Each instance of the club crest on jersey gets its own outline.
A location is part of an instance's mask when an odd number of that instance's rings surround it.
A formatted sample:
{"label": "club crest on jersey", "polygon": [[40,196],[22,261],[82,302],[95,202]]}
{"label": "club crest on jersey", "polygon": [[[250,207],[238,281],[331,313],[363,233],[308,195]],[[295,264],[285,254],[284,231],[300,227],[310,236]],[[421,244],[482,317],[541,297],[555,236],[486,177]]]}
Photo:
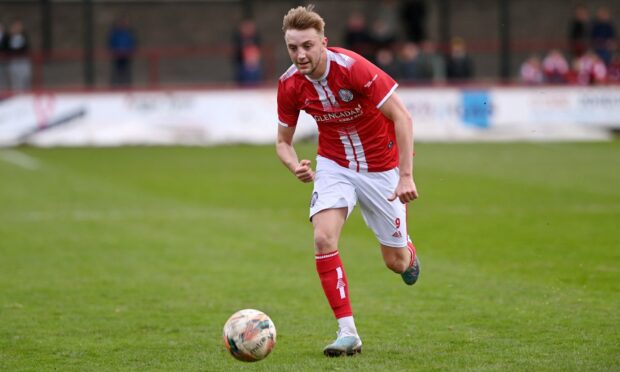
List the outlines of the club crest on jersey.
{"label": "club crest on jersey", "polygon": [[339,96],[341,100],[345,102],[349,102],[353,100],[353,94],[350,90],[346,89],[340,89],[338,93]]}
{"label": "club crest on jersey", "polygon": [[316,192],[315,191],[312,195],[310,203],[310,204],[311,209],[315,205],[318,198],[318,193]]}

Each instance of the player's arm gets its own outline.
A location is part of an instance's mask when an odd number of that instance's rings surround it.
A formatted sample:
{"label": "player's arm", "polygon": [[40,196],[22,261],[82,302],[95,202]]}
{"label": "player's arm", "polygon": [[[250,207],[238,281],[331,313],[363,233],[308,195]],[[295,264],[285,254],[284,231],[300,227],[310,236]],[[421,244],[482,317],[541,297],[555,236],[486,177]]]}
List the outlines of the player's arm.
{"label": "player's arm", "polygon": [[413,177],[413,155],[414,151],[413,138],[413,125],[411,116],[399,96],[394,92],[380,108],[381,112],[394,123],[396,139],[399,151],[399,182],[393,194],[387,199],[391,201],[398,198],[403,204],[418,198],[418,192]]}
{"label": "player's arm", "polygon": [[311,182],[314,178],[314,172],[311,167],[311,161],[306,159],[299,161],[296,152],[292,143],[295,131],[295,127],[286,127],[282,125],[278,125],[278,132],[276,144],[276,151],[278,156],[284,165],[302,182]]}

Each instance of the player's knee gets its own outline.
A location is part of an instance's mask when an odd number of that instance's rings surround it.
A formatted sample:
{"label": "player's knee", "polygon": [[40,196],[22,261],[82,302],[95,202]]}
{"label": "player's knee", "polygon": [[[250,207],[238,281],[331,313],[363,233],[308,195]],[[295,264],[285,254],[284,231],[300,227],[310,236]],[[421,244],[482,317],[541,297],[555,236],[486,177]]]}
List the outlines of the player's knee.
{"label": "player's knee", "polygon": [[314,233],[314,237],[315,249],[316,253],[320,254],[327,253],[331,252],[337,249],[337,238],[336,236],[325,231],[317,230]]}

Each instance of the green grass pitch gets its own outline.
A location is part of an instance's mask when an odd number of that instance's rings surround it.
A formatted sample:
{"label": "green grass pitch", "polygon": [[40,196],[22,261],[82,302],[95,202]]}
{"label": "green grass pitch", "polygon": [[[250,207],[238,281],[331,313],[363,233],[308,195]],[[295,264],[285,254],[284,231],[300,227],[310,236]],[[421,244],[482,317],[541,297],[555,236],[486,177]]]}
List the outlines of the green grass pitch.
{"label": "green grass pitch", "polygon": [[[363,354],[352,358],[327,359],[321,349],[335,337],[336,325],[320,287],[314,267],[311,225],[306,221],[312,185],[299,183],[278,161],[273,146],[231,146],[207,148],[0,149],[0,370],[42,371],[129,370],[204,371],[242,370],[281,371],[360,370],[378,371],[433,370],[593,370],[620,371],[620,142],[602,143],[522,144],[418,144],[415,174],[421,197],[409,210],[410,231],[422,259],[422,275],[415,287],[407,287],[383,265],[378,246],[357,210],[346,225],[340,247],[349,280],[353,308],[364,345]],[[239,363],[226,353],[221,340],[222,326],[231,313],[243,308],[257,308],[269,314],[278,328],[278,345],[266,360],[252,364]],[[298,153],[304,157],[314,158],[314,144],[299,144]]]}

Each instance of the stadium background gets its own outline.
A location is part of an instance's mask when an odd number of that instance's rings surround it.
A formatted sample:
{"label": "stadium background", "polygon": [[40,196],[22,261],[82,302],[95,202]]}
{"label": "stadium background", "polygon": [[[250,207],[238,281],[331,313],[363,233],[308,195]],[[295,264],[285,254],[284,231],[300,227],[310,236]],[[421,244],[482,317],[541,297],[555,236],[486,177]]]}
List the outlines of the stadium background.
{"label": "stadium background", "polygon": [[[1,19],[5,24],[16,18],[22,19],[28,30],[36,60],[33,84],[46,87],[76,87],[93,85],[102,88],[108,86],[110,69],[106,49],[106,38],[112,23],[123,15],[128,16],[138,37],[139,47],[135,69],[135,86],[219,84],[232,82],[235,75],[230,63],[232,51],[230,42],[238,24],[244,18],[254,19],[262,39],[267,83],[272,83],[289,63],[282,45],[281,20],[283,12],[299,3],[294,1],[210,0],[160,0],[104,1],[2,0],[0,4]],[[447,52],[450,38],[458,36],[464,39],[474,60],[477,78],[487,81],[513,81],[517,77],[520,64],[532,53],[543,55],[555,47],[567,52],[567,34],[574,6],[582,2],[575,0],[517,0],[438,0],[426,2],[426,31],[429,39],[434,41],[441,51]],[[340,1],[314,1],[327,22],[327,34],[331,45],[342,45],[347,16],[356,10],[365,14],[369,24],[381,1]],[[615,1],[591,0],[586,3],[592,15],[599,6],[607,6],[613,23],[620,19],[620,5]],[[84,59],[93,59],[93,68],[85,73]],[[387,1],[398,8],[405,2]],[[405,39],[399,23],[399,39]]]}

